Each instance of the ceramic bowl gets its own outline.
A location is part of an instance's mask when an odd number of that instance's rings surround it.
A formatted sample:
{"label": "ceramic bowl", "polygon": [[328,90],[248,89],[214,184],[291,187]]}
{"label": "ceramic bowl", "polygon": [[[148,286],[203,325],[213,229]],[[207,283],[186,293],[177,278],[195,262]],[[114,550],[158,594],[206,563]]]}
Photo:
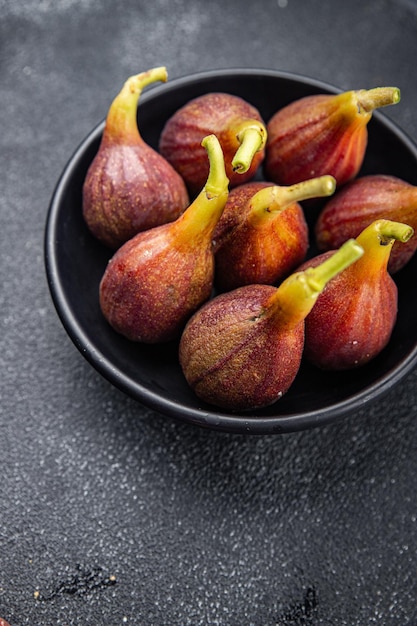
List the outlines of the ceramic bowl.
{"label": "ceramic bowl", "polygon": [[[200,402],[184,379],[177,359],[177,344],[150,346],[130,342],[112,330],[101,314],[98,298],[98,286],[111,253],[91,236],[82,218],[82,187],[87,169],[97,151],[104,126],[103,120],[89,134],[70,158],[56,186],[48,212],[45,234],[45,265],[49,287],[58,315],[72,340],[81,353],[97,371],[117,387],[143,404],[165,415],[203,427],[236,433],[268,434],[290,432],[325,424],[353,413],[375,401],[405,377],[417,362],[417,292],[415,288],[417,273],[417,256],[395,277],[399,290],[399,308],[397,321],[390,343],[377,358],[358,370],[340,373],[324,373],[303,362],[295,382],[284,397],[268,408],[242,413],[225,412]],[[138,109],[139,128],[144,139],[156,149],[163,124],[178,108],[194,97],[213,91],[223,91],[241,96],[257,107],[266,121],[280,108],[298,98],[315,93],[336,93],[341,90],[329,84],[298,75],[270,70],[237,69],[205,72],[169,81],[165,84],[148,88],[142,93]],[[401,129],[378,110],[368,125],[369,138],[367,151],[361,174],[382,173],[395,175],[417,185],[417,148]]]}

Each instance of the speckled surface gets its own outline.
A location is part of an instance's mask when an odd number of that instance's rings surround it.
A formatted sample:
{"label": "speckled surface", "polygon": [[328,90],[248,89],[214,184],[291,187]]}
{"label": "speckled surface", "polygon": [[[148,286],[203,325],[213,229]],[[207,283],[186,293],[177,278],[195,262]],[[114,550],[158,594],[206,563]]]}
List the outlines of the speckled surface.
{"label": "speckled surface", "polygon": [[414,74],[417,51],[417,1],[351,0],[342,4],[323,0],[262,0],[248,4],[237,2],[169,0],[111,2],[102,0],[0,0],[0,161],[2,173],[0,271],[1,376],[0,437],[0,616],[15,626],[99,625],[212,626],[359,626],[374,624],[401,626],[417,624],[417,478],[417,400],[415,371],[378,404],[331,426],[283,436],[249,437],[204,431],[155,414],[117,391],[89,366],[70,341],[53,308],[46,281],[43,260],[43,233],[49,201],[61,170],[79,142],[102,119],[117,88],[128,75],[156,65],[167,65],[172,78],[205,69],[245,66],[289,70],[350,88],[396,83],[402,90],[402,104],[386,113],[417,141],[417,83]]}

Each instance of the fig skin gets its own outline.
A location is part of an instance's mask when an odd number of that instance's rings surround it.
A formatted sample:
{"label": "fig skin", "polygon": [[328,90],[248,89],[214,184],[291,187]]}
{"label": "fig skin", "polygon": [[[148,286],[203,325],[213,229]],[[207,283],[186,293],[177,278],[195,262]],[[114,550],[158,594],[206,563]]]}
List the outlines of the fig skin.
{"label": "fig skin", "polygon": [[267,123],[267,140],[265,160],[263,165],[265,177],[277,184],[290,185],[312,177],[328,174],[334,176],[339,187],[356,176],[361,168],[366,151],[368,136],[367,125],[371,118],[374,109],[396,103],[400,100],[400,91],[394,87],[379,87],[369,90],[348,91],[338,94],[321,94],[303,97],[278,110]]}
{"label": "fig skin", "polygon": [[[256,108],[240,97],[220,92],[212,92],[192,99],[175,112],[166,123],[160,136],[159,151],[181,176],[185,182],[191,197],[200,190],[208,174],[207,162],[201,146],[201,139],[208,134],[215,134],[219,140],[224,154],[226,174],[229,179],[229,189],[246,182],[253,178],[265,156],[266,128],[260,113]],[[242,143],[246,130],[248,130],[248,141],[252,150],[244,155],[245,166],[234,163],[236,153],[242,149]]]}
{"label": "fig skin", "polygon": [[[396,284],[387,270],[387,265],[394,241],[405,242],[414,231],[406,225],[388,220],[377,220],[363,230],[356,240],[364,249],[364,256],[329,283],[318,297],[315,307],[306,318],[305,327],[306,332],[304,354],[306,359],[321,369],[339,371],[358,368],[375,358],[388,344],[397,319],[398,301],[398,292]],[[304,263],[299,270],[316,266],[333,255],[335,251],[327,251]]]}
{"label": "fig skin", "polygon": [[139,234],[121,246],[110,261],[100,285],[100,306],[104,315],[115,331],[134,341],[148,343],[162,343],[175,339],[190,316],[211,294],[214,269],[212,254],[207,248],[200,254],[193,253],[185,254],[181,248],[177,248],[175,234],[167,232],[166,224]]}
{"label": "fig skin", "polygon": [[254,181],[238,186],[231,191],[223,213],[216,227],[213,238],[216,266],[215,284],[219,291],[228,291],[244,285],[255,284],[276,284],[283,279],[305,259],[309,245],[309,232],[303,209],[299,202],[308,198],[329,195],[335,191],[335,180],[328,175],[320,178],[309,180],[291,187],[280,187],[268,182]]}
{"label": "fig skin", "polygon": [[353,241],[349,241],[327,262],[316,268],[292,274],[278,288],[270,285],[248,285],[217,296],[202,306],[186,324],[179,345],[179,361],[186,380],[199,398],[207,403],[232,411],[245,411],[270,405],[280,399],[290,388],[298,372],[303,354],[305,319],[327,282],[359,257],[364,251]]}
{"label": "fig skin", "polygon": [[[231,190],[223,215],[226,221],[221,219],[213,237],[215,254],[216,270],[215,284],[219,291],[228,291],[244,285],[257,284],[267,284],[272,285],[286,276],[305,259],[309,244],[308,228],[302,207],[296,202],[280,213],[280,219],[269,220],[265,228],[255,229],[248,220],[243,219],[245,211],[250,211],[249,202],[253,195],[262,189],[272,188],[274,184],[259,181],[247,183]],[[229,228],[231,221],[230,214],[240,217],[239,223],[231,232]],[[229,238],[225,236],[226,230],[229,230]]]}
{"label": "fig skin", "polygon": [[214,256],[212,248],[212,233],[225,205],[228,195],[228,180],[225,174],[222,151],[216,137],[212,135],[202,140],[210,159],[210,171],[205,187],[182,215],[174,221],[138,234],[119,248],[110,260],[101,281],[99,291],[101,312],[114,330],[133,341],[151,344],[167,342],[178,338],[187,320],[198,307],[211,296],[214,276]]}
{"label": "fig skin", "polygon": [[123,87],[109,108],[99,149],[87,172],[83,187],[83,215],[88,228],[95,237],[110,249],[115,250],[137,233],[174,220],[186,209],[189,203],[189,197],[184,181],[169,163],[141,137],[137,122],[137,105],[142,89],[148,84],[158,80],[167,81],[166,69],[162,66],[128,78]]}
{"label": "fig skin", "polygon": [[[317,246],[320,251],[325,251],[338,248],[345,240],[359,235],[361,231],[375,220],[384,218],[389,220],[406,223],[416,230],[417,226],[417,187],[395,176],[377,174],[360,177],[350,182],[326,203],[317,220],[315,228],[315,234]],[[395,242],[391,252],[388,264],[388,270],[392,275],[404,267],[414,255],[417,248],[417,237],[415,234],[407,243]]]}

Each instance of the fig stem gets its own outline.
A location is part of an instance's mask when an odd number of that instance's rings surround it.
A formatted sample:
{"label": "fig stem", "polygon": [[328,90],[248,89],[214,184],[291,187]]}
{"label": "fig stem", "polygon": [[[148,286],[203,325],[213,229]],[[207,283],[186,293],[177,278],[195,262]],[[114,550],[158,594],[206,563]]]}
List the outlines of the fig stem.
{"label": "fig stem", "polygon": [[140,96],[144,88],[150,84],[159,81],[166,82],[168,78],[167,70],[163,65],[129,77],[125,82],[122,88],[111,104],[107,115],[104,132],[104,136],[108,139],[122,143],[133,139],[137,140],[140,136],[137,121],[137,109]]}
{"label": "fig stem", "polygon": [[373,239],[377,238],[379,244],[383,246],[393,241],[407,242],[414,235],[414,229],[410,226],[406,224],[385,219],[380,219],[375,221],[364,229],[357,239],[365,249],[370,235]]}
{"label": "fig stem", "polygon": [[356,91],[359,106],[364,112],[369,113],[378,108],[398,103],[401,97],[400,90],[396,87],[376,87],[376,88],[365,90],[360,90]]}
{"label": "fig stem", "polygon": [[266,143],[267,133],[265,126],[256,120],[246,120],[242,126],[237,131],[236,136],[240,144],[239,148],[236,152],[232,161],[232,165],[233,171],[242,174],[248,171],[251,165],[254,155],[258,152],[263,149]]}
{"label": "fig stem", "polygon": [[405,243],[413,236],[414,232],[413,228],[406,224],[385,219],[380,219],[373,222],[360,233],[357,238],[358,243],[362,246],[365,252],[364,258],[357,268],[358,272],[365,270],[369,276],[373,271],[376,272],[387,266],[393,245],[397,241]]}
{"label": "fig stem", "polygon": [[309,268],[305,270],[306,279],[311,289],[320,294],[330,280],[357,260],[364,254],[364,249],[355,239],[351,239],[346,242],[331,256],[315,268]]}
{"label": "fig stem", "polygon": [[336,180],[333,176],[325,175],[294,184],[290,186],[282,186],[272,185],[262,189],[252,196],[250,200],[250,210],[249,214],[251,221],[254,225],[275,214],[284,210],[289,206],[307,199],[332,195],[336,188]]}
{"label": "fig stem", "polygon": [[201,145],[206,149],[209,161],[209,172],[206,184],[198,195],[182,215],[177,221],[183,236],[189,240],[198,235],[211,235],[222,213],[228,197],[229,189],[229,180],[226,174],[223,152],[219,141],[215,135],[211,134],[203,138]]}
{"label": "fig stem", "polygon": [[209,161],[209,172],[207,180],[203,190],[209,196],[216,196],[223,192],[225,188],[230,184],[226,174],[223,152],[220,144],[214,133],[203,138],[201,145],[206,149]]}
{"label": "fig stem", "polygon": [[290,328],[295,326],[304,320],[313,307],[318,297],[329,281],[356,261],[363,255],[364,251],[354,238],[346,242],[331,256],[317,266],[308,268],[303,271],[296,272],[286,279],[277,289],[270,299],[271,313],[278,312],[280,323]]}

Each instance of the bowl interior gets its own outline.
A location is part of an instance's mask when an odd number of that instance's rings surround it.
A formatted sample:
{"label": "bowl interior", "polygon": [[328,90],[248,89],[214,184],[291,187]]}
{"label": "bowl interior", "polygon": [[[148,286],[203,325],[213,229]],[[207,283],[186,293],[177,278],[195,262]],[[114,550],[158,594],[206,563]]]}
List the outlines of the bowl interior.
{"label": "bowl interior", "polygon": [[[288,393],[274,405],[264,409],[240,414],[227,413],[200,402],[186,383],[178,364],[176,343],[157,346],[147,346],[130,342],[114,332],[103,318],[98,304],[98,286],[111,253],[91,236],[82,218],[82,187],[87,169],[98,149],[103,127],[103,121],[85,139],[69,161],[56,187],[48,213],[45,235],[45,264],[51,294],[58,313],[68,333],[85,358],[104,376],[115,385],[144,404],[165,414],[206,427],[232,432],[261,434],[293,431],[328,422],[350,413],[388,390],[409,372],[416,362],[417,328],[415,321],[417,306],[417,291],[408,287],[415,282],[417,256],[395,277],[399,289],[399,308],[397,322],[389,345],[379,356],[360,370],[341,373],[324,373],[305,363]],[[330,85],[291,74],[266,70],[225,70],[209,72],[175,80],[150,89],[142,94],[138,110],[138,123],[143,138],[156,149],[164,122],[181,106],[192,98],[207,92],[222,91],[239,95],[257,107],[266,122],[277,109],[298,98],[312,94],[339,91]],[[395,175],[417,185],[417,149],[407,136],[385,116],[376,112],[368,126],[369,137],[367,152],[361,173],[383,173]],[[315,216],[311,215],[307,219],[312,222]],[[316,253],[313,245],[309,254]]]}

